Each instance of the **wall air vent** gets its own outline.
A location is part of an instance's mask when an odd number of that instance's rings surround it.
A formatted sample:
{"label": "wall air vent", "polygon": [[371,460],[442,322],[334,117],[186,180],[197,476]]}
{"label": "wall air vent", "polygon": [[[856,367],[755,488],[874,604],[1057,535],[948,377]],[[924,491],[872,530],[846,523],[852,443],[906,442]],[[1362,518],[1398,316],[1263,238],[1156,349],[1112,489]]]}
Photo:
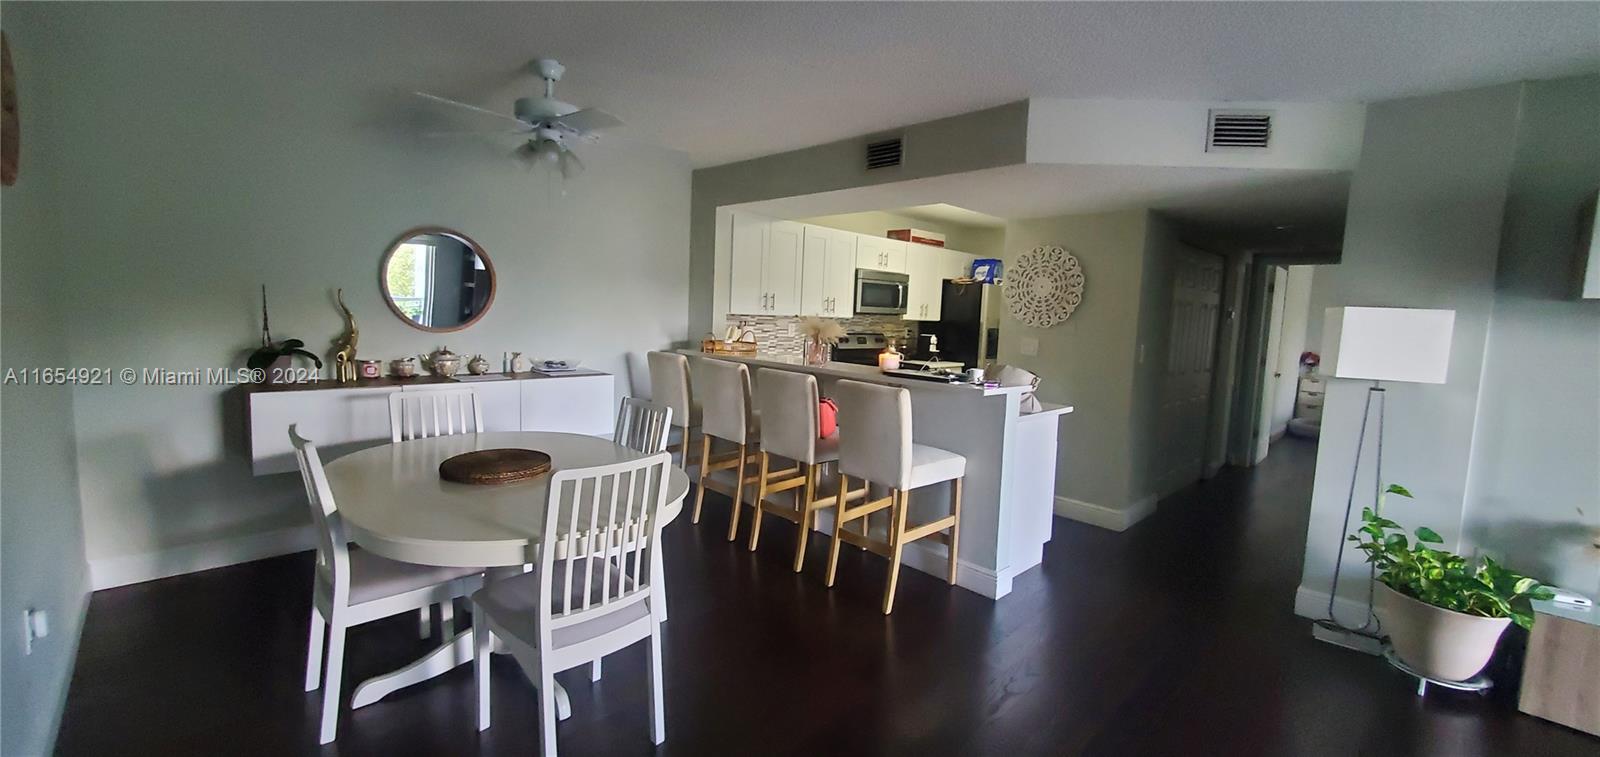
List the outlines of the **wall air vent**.
{"label": "wall air vent", "polygon": [[897,166],[901,165],[903,156],[903,138],[897,137],[868,142],[866,146],[866,169],[870,170]]}
{"label": "wall air vent", "polygon": [[1210,110],[1208,116],[1206,152],[1253,151],[1268,149],[1270,145],[1273,115],[1271,111],[1221,110]]}

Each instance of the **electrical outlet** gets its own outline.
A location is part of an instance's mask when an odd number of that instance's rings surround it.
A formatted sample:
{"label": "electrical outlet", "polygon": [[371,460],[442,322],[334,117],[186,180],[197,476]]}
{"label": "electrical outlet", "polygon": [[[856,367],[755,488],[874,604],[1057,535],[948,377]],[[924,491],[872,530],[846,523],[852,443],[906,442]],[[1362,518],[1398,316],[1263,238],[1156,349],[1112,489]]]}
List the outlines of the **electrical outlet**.
{"label": "electrical outlet", "polygon": [[47,636],[49,632],[48,613],[44,611],[31,608],[24,610],[24,630],[25,636],[24,655],[31,654],[34,642]]}
{"label": "electrical outlet", "polygon": [[1024,337],[1019,340],[1019,350],[1022,355],[1027,356],[1037,356],[1038,352],[1039,342],[1036,338]]}

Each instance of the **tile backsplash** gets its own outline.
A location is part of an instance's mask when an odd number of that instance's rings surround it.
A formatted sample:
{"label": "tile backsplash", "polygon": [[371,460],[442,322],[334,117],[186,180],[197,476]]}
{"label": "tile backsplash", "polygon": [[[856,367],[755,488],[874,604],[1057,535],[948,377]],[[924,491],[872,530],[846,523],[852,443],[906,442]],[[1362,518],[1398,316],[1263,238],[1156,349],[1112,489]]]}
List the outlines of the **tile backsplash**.
{"label": "tile backsplash", "polygon": [[[801,355],[805,337],[800,327],[802,317],[786,316],[751,315],[747,316],[729,316],[728,325],[735,325],[741,321],[747,324],[757,341],[759,351],[766,354]],[[883,333],[896,340],[896,344],[902,349],[906,347],[908,335],[914,331],[914,324],[892,316],[862,315],[843,319],[832,319],[839,321],[847,332],[874,332]]]}

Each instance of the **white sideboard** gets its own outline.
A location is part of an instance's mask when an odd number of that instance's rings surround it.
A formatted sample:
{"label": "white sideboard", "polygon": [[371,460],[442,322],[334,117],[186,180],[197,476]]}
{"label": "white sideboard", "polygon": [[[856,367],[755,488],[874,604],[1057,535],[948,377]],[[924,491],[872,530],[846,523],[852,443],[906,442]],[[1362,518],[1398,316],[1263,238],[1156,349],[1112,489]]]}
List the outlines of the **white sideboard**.
{"label": "white sideboard", "polygon": [[573,374],[549,375],[538,374],[496,375],[452,381],[423,378],[408,381],[385,379],[345,386],[334,382],[252,388],[248,395],[250,454],[254,476],[293,471],[297,468],[286,431],[291,424],[297,424],[301,435],[337,452],[339,445],[368,444],[390,440],[388,396],[396,391],[416,392],[469,387],[478,393],[486,431],[555,431],[604,436],[613,433],[616,402],[613,375],[583,370]]}

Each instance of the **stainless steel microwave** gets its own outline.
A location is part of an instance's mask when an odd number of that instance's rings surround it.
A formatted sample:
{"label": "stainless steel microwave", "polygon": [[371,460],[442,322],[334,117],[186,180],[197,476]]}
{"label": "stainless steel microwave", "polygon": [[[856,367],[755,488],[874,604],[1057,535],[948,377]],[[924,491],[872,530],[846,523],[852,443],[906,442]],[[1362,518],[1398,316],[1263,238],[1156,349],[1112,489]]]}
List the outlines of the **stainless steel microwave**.
{"label": "stainless steel microwave", "polygon": [[854,311],[858,313],[873,314],[902,315],[906,312],[909,278],[906,274],[866,269],[858,269],[856,273],[855,302]]}

